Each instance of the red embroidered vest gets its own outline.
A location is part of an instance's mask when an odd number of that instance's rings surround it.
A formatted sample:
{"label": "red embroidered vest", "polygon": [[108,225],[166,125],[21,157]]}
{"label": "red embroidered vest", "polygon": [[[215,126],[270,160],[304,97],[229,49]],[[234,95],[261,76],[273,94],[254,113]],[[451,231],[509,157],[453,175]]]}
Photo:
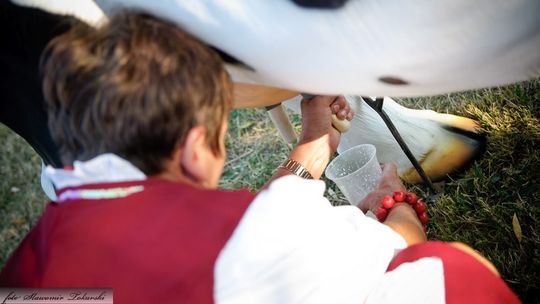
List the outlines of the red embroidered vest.
{"label": "red embroidered vest", "polygon": [[113,287],[115,303],[213,303],[213,278],[215,261],[254,197],[253,193],[243,190],[239,191],[203,190],[186,185],[157,179],[150,179],[145,181],[89,185],[77,189],[106,189],[136,186],[144,186],[143,191],[122,198],[104,199],[76,199],[57,204],[49,204],[40,220],[12,256],[0,275],[0,286],[19,287]]}

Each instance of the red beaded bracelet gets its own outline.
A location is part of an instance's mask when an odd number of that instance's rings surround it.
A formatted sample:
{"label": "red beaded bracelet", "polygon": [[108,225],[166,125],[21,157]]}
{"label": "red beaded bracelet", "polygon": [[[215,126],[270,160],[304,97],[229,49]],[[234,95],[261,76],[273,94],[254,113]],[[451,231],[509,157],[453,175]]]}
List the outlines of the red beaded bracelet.
{"label": "red beaded bracelet", "polygon": [[427,205],[422,199],[418,199],[416,193],[412,192],[407,193],[400,191],[395,191],[392,196],[388,195],[383,198],[382,203],[382,207],[377,208],[375,214],[377,218],[380,222],[384,222],[390,210],[394,207],[396,203],[400,203],[405,202],[409,204],[415,210],[418,217],[420,221],[425,228],[429,220],[427,213]]}

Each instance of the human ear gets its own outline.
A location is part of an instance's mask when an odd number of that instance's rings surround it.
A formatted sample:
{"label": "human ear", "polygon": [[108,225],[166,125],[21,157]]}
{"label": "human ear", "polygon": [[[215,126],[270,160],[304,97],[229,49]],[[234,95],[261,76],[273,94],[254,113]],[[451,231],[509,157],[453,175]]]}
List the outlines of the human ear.
{"label": "human ear", "polygon": [[207,173],[207,161],[206,159],[209,152],[209,148],[206,143],[206,129],[202,126],[196,126],[189,130],[182,147],[182,153],[180,157],[180,166],[184,175],[192,181],[202,185],[206,184],[208,178]]}

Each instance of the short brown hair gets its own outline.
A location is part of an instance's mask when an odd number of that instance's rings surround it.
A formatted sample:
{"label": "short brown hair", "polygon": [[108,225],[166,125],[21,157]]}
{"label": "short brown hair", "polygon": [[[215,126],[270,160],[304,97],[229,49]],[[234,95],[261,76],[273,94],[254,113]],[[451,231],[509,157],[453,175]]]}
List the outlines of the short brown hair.
{"label": "short brown hair", "polygon": [[76,160],[87,160],[103,153],[114,153],[128,160],[149,175],[163,171],[163,161],[170,157],[175,147],[183,142],[188,131],[196,125],[202,125],[206,128],[208,144],[214,153],[222,153],[219,141],[222,124],[231,107],[232,87],[229,77],[218,55],[174,24],[141,12],[122,12],[114,17],[105,25],[97,29],[82,25],[75,25],[70,31],[52,40],[42,56],[43,87],[48,109],[49,125],[53,138],[59,147],[64,166]]}

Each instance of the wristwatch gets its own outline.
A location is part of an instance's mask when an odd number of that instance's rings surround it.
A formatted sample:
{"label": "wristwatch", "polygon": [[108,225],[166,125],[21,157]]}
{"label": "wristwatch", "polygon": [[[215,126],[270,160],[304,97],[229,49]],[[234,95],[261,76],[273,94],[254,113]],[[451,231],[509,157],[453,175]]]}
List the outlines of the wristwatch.
{"label": "wristwatch", "polygon": [[306,168],[305,168],[298,162],[292,159],[287,159],[277,168],[279,168],[287,170],[292,173],[300,177],[307,179],[313,179],[313,177]]}

